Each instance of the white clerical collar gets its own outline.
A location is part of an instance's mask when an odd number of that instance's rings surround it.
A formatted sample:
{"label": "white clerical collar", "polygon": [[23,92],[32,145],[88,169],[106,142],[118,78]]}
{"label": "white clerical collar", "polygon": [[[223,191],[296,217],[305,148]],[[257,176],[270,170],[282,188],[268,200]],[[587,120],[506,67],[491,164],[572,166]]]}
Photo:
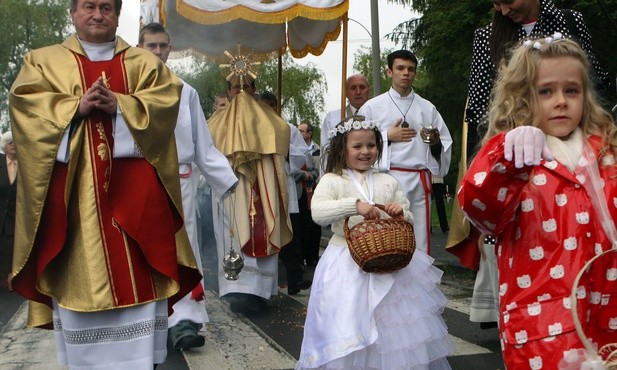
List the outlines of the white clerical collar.
{"label": "white clerical collar", "polygon": [[87,55],[89,60],[94,61],[106,61],[112,59],[115,51],[116,39],[110,42],[102,43],[93,43],[82,40],[77,38],[79,41]]}
{"label": "white clerical collar", "polygon": [[389,91],[390,96],[403,99],[411,98],[413,97],[415,93],[413,87],[410,91],[408,95],[404,96],[403,96],[397,91],[392,87],[391,87]]}

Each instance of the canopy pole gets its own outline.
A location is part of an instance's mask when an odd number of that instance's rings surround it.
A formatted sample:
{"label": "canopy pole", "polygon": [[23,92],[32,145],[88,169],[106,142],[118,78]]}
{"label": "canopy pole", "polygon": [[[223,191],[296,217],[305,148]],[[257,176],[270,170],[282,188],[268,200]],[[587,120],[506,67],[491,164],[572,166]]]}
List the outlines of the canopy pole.
{"label": "canopy pole", "polygon": [[381,71],[380,48],[379,25],[378,7],[377,0],[371,0],[371,26],[372,30],[371,35],[372,42],[371,53],[372,70],[373,88],[373,92],[374,96],[381,94]]}
{"label": "canopy pole", "polygon": [[343,32],[342,55],[342,65],[341,88],[341,121],[345,118],[346,108],[346,86],[347,66],[348,28],[348,14],[347,12],[342,16],[343,28]]}
{"label": "canopy pole", "polygon": [[281,115],[282,107],[282,99],[281,101],[282,93],[282,53],[279,49],[278,56],[278,63],[277,84],[277,101],[278,99],[277,108],[277,112],[279,116]]}

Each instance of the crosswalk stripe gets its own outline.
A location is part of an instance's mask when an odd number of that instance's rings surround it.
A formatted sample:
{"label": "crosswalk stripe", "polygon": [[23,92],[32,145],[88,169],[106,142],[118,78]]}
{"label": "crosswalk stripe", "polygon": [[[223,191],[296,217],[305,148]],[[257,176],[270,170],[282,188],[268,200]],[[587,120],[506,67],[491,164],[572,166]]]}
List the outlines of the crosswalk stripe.
{"label": "crosswalk stripe", "polygon": [[[203,332],[206,342],[204,347],[194,348],[183,353],[191,370],[222,369],[289,369],[295,366],[296,360],[283,349],[242,316],[232,313],[226,304],[219,300],[215,292],[207,291],[205,301],[206,307],[211,321]],[[2,369],[33,369],[65,370],[65,366],[57,364],[53,330],[30,329],[26,328],[27,314],[27,303],[24,302],[0,335],[0,362]]]}
{"label": "crosswalk stripe", "polygon": [[26,328],[27,316],[27,302],[24,302],[6,326],[0,337],[0,347],[2,350],[0,353],[0,363],[3,369],[36,369],[65,370],[66,367],[59,365],[56,360],[56,354],[53,330],[32,329]]}
{"label": "crosswalk stripe", "polygon": [[224,369],[289,369],[295,366],[296,360],[282,348],[272,341],[248,320],[242,316],[232,313],[227,305],[217,298],[216,293],[209,291],[206,295],[206,307],[210,321],[206,326],[206,331],[202,332],[206,340],[204,347],[194,348],[183,353],[191,370]]}
{"label": "crosswalk stripe", "polygon": [[447,307],[451,309],[455,310],[469,316],[470,312],[471,297],[469,293],[458,288],[445,284],[441,284],[439,287],[441,291],[448,299]]}

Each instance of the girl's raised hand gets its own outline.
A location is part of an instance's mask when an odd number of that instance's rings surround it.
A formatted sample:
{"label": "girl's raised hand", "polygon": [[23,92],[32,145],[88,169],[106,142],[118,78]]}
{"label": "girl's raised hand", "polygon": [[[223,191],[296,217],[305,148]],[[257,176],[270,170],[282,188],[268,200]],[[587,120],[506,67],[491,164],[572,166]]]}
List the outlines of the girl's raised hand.
{"label": "girl's raised hand", "polygon": [[514,159],[515,168],[521,168],[524,166],[539,165],[542,158],[548,161],[553,161],[553,156],[546,143],[546,138],[544,132],[538,128],[531,126],[520,126],[506,133],[504,147],[504,155],[506,160],[510,161]]}

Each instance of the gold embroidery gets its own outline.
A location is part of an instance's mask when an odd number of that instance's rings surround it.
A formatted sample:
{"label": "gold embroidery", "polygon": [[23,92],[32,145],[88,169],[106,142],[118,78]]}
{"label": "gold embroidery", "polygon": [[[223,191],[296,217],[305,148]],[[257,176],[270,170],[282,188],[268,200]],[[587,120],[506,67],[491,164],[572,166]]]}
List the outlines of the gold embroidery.
{"label": "gold embroidery", "polygon": [[102,143],[98,145],[97,149],[97,153],[102,161],[107,161],[109,156],[109,151],[102,121],[95,124],[97,125],[96,126],[97,132],[102,142]]}
{"label": "gold embroidery", "polygon": [[[96,127],[98,135],[102,142],[97,146],[97,153],[101,160],[101,161],[105,162],[110,159],[110,151],[106,135],[104,129],[102,121],[96,123]],[[104,190],[108,192],[109,186],[109,181],[111,172],[111,168],[108,166],[105,171],[105,181],[103,185]]]}
{"label": "gold embroidery", "polygon": [[102,75],[101,75],[103,83],[108,89],[109,87],[110,89],[109,80],[106,75],[105,71],[102,71]]}
{"label": "gold embroidery", "polygon": [[103,161],[107,161],[108,155],[108,148],[106,144],[101,143],[101,144],[98,145],[98,154],[101,160]]}

